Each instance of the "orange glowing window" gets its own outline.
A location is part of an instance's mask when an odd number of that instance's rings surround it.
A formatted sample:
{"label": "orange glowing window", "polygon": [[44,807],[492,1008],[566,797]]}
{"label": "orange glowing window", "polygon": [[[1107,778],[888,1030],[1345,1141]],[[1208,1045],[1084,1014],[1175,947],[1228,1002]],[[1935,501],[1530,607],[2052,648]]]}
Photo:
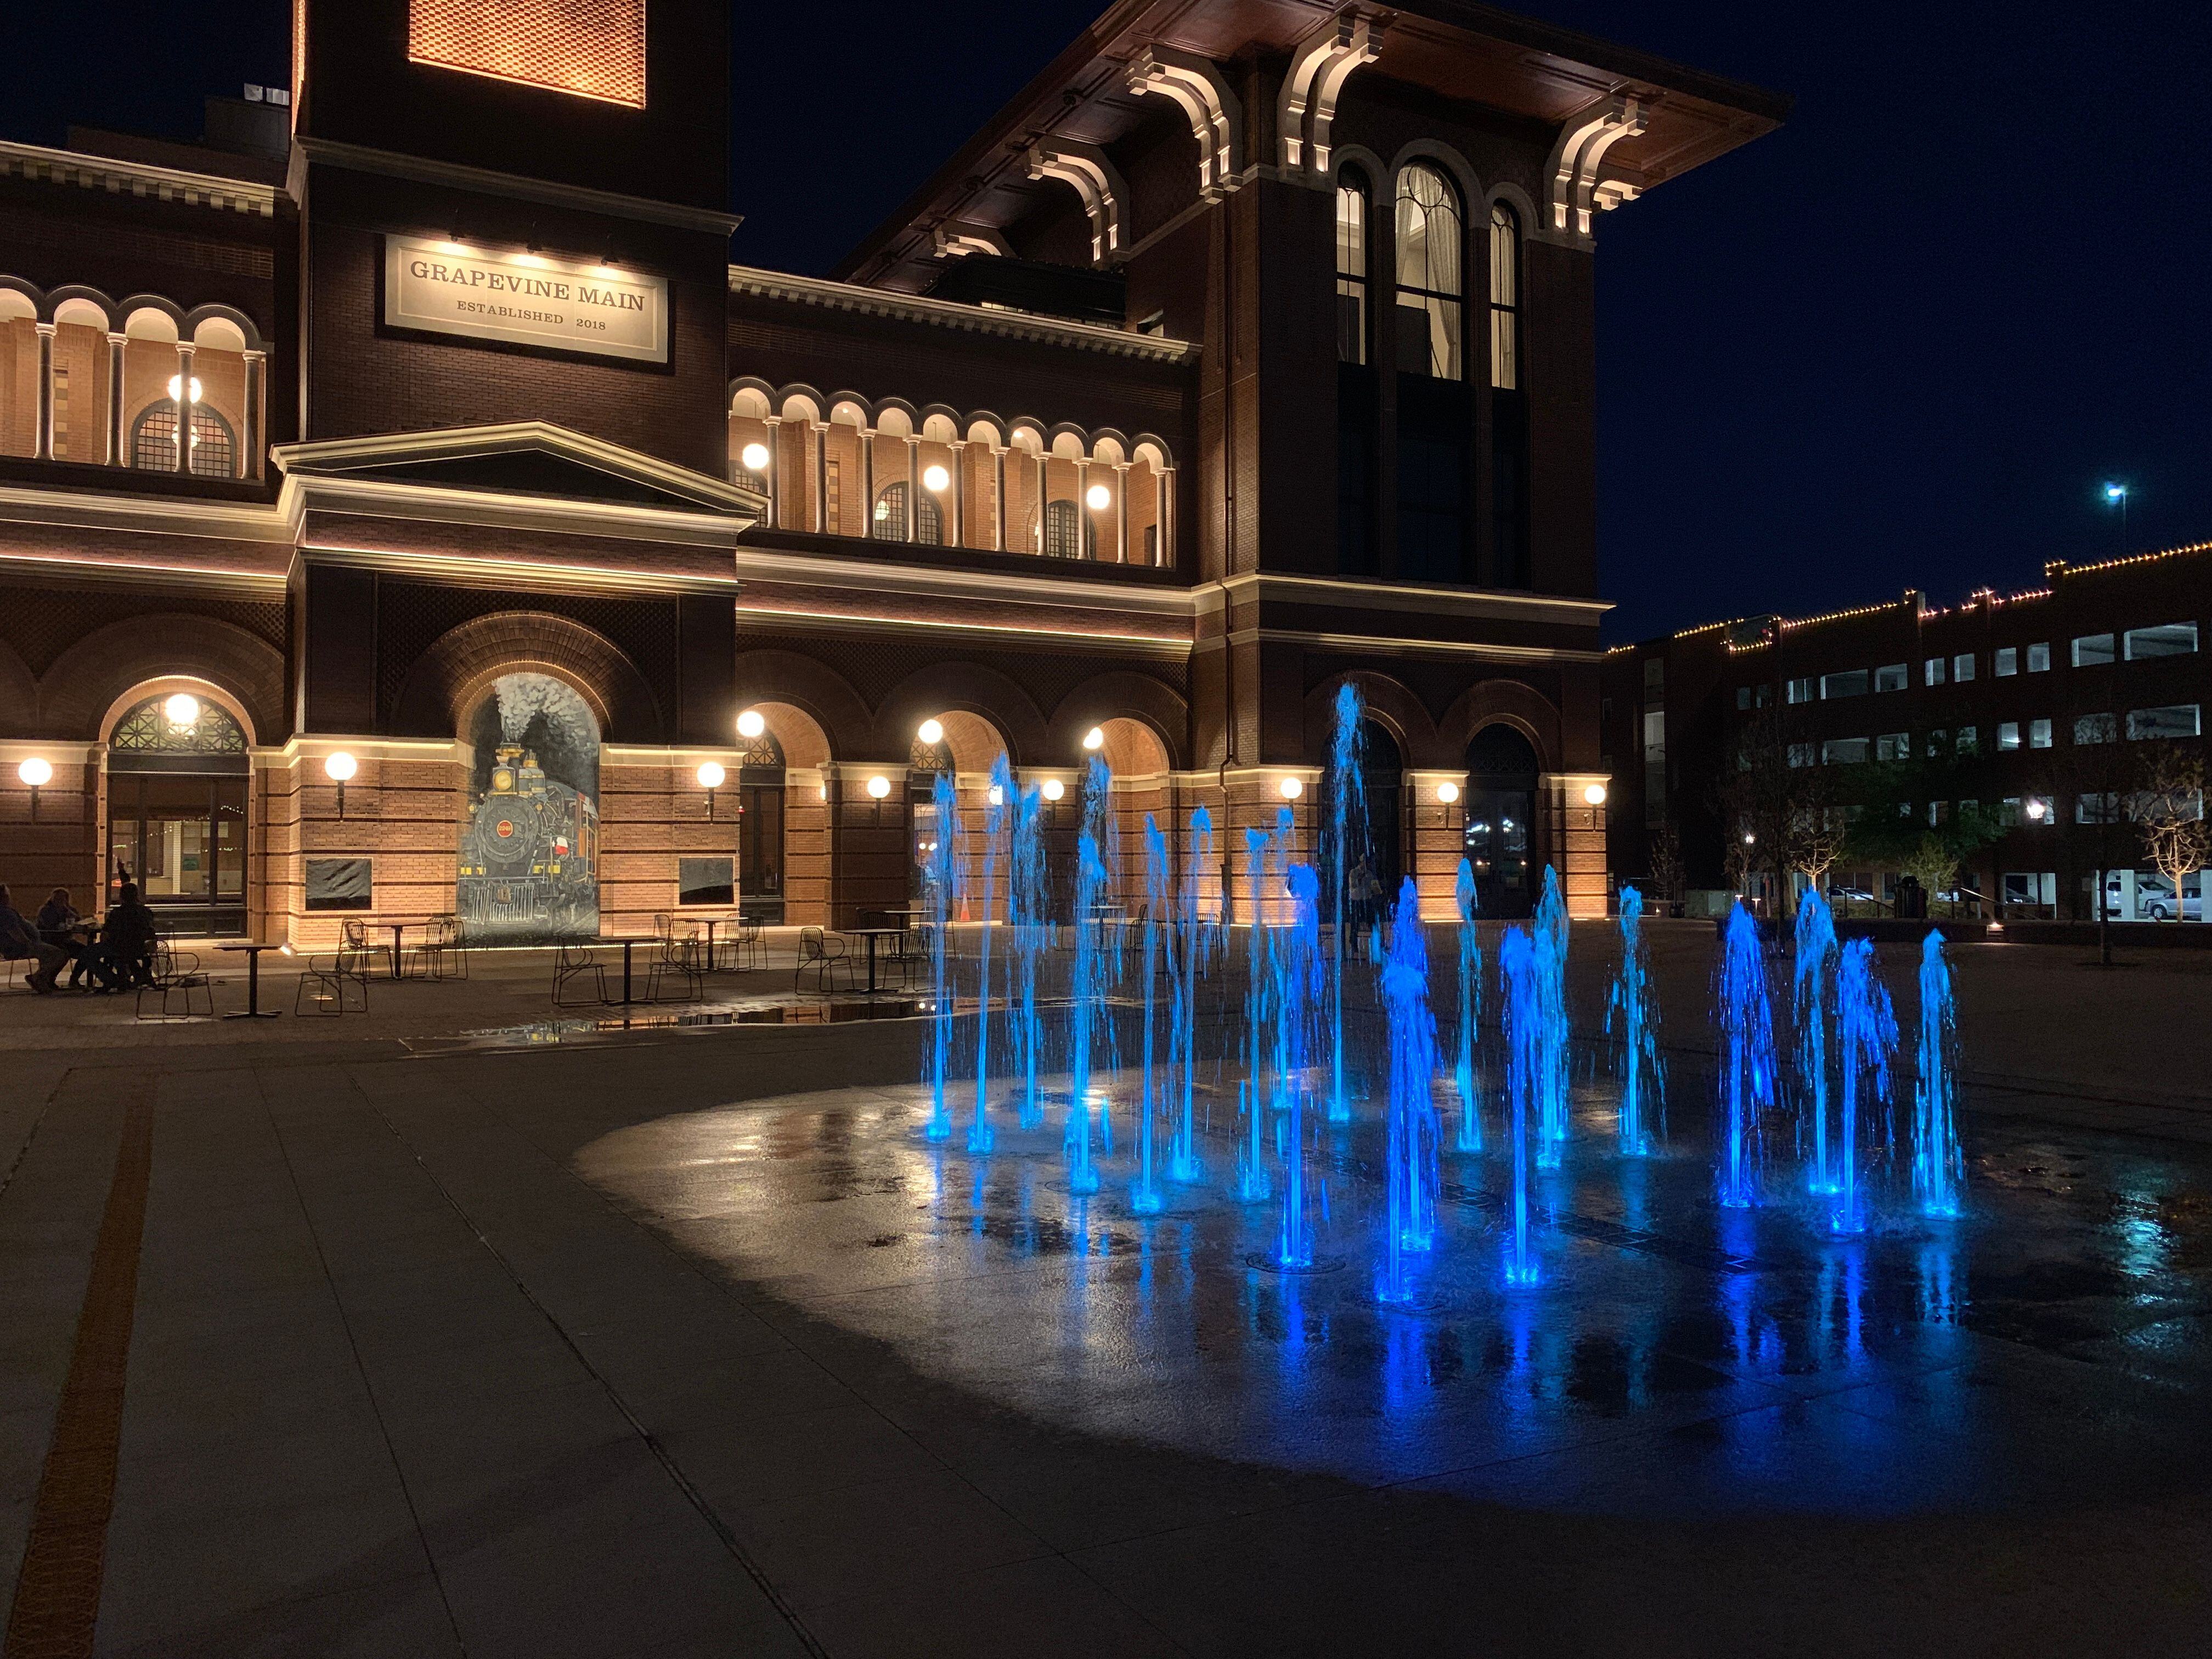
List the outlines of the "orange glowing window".
{"label": "orange glowing window", "polygon": [[411,60],[642,108],[645,105],[645,0],[410,0],[409,52]]}

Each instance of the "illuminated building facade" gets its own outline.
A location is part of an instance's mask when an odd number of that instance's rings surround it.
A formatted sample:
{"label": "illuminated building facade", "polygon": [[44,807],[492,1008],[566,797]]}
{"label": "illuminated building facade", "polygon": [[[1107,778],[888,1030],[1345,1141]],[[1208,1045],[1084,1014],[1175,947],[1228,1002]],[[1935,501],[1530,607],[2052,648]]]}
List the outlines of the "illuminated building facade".
{"label": "illuminated building facade", "polygon": [[[322,943],[348,911],[392,920],[459,912],[625,933],[695,907],[833,926],[908,899],[931,776],[950,770],[969,816],[1000,753],[1023,782],[1059,781],[1050,833],[1071,844],[1086,760],[1109,761],[1127,849],[1146,813],[1212,812],[1219,863],[1200,883],[1242,917],[1240,831],[1289,809],[1310,845],[1339,686],[1364,694],[1377,887],[1413,873],[1440,915],[1462,849],[1477,856],[1493,912],[1525,910],[1542,863],[1557,864],[1579,914],[1604,904],[1593,482],[1593,227],[1601,214],[1774,126],[1782,100],[1547,26],[1444,3],[1332,10],[1298,0],[1148,0],[1115,4],[824,280],[732,266],[728,9],[703,0],[493,5],[456,0],[301,0],[292,86],[214,101],[200,145],[74,131],[69,149],[0,145],[0,866],[20,891],[144,880],[180,929]],[[507,860],[544,889],[472,891]],[[500,774],[537,778],[520,817]]]}
{"label": "illuminated building facade", "polygon": [[[2212,544],[2082,564],[2049,563],[2043,588],[2006,595],[1985,589],[1947,609],[1909,591],[1897,600],[1800,620],[1764,616],[1707,625],[1608,653],[1604,676],[1604,752],[1614,776],[1608,837],[1619,880],[1649,880],[1674,837],[1684,887],[1716,906],[1736,890],[1729,856],[1748,830],[1743,801],[1780,795],[1836,820],[1846,833],[1869,823],[1883,833],[1831,837],[1827,883],[1847,910],[1880,914],[1893,908],[1904,875],[1898,850],[1974,814],[1986,828],[1964,839],[1954,902],[1962,913],[1994,920],[2094,920],[2097,870],[2106,871],[2106,908],[2114,921],[2197,921],[2201,905],[2194,876],[2175,905],[2172,884],[2152,869],[2134,812],[2147,786],[2145,758],[2163,744],[2180,756],[2202,755],[2203,710],[2212,704],[2212,664],[2199,637],[2212,602]],[[1770,901],[1777,885],[1768,859],[1738,854],[1745,888]],[[1772,784],[1732,795],[1726,785],[1752,769],[1771,774]]]}

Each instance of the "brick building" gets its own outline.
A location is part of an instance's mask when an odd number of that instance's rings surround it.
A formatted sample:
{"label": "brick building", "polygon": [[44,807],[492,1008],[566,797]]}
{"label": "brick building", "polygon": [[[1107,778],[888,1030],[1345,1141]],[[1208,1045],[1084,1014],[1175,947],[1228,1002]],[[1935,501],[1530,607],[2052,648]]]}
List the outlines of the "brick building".
{"label": "brick building", "polygon": [[[2116,920],[2179,920],[2171,886],[2152,871],[2129,808],[2142,790],[2143,745],[2164,739],[2185,754],[2202,752],[2202,710],[2212,699],[2212,662],[2200,649],[2200,627],[2212,604],[2212,543],[2087,564],[2049,563],[2044,588],[2007,595],[1984,589],[1954,607],[1935,606],[1914,591],[1893,602],[1798,620],[1764,616],[1703,626],[1608,653],[1605,666],[1604,750],[1616,775],[1608,830],[1616,873],[1624,880],[1648,876],[1661,832],[1674,835],[1687,888],[1717,893],[1729,888],[1728,850],[1745,832],[1722,787],[1754,748],[1771,744],[1782,768],[1818,783],[1822,809],[1858,821],[1873,813],[1938,829],[1969,806],[1993,820],[1995,837],[1967,853],[1958,888],[1972,914],[2094,920],[2095,871],[2108,871],[2107,907]],[[1903,871],[1846,847],[1829,873],[1836,886],[1890,902]],[[1748,878],[1760,893],[1774,884],[1760,866]],[[2198,914],[2194,882],[2185,884],[2190,920]]]}
{"label": "brick building", "polygon": [[1559,865],[1575,910],[1598,912],[1605,883],[1592,489],[1595,217],[1773,127],[1783,100],[1568,32],[1443,0],[1374,10],[1291,0],[1127,0],[1112,7],[825,280],[732,266],[728,9],[701,0],[495,5],[485,0],[301,0],[292,85],[214,100],[198,145],[73,129],[67,149],[0,144],[0,872],[20,893],[141,879],[177,930],[323,942],[345,912],[396,921],[457,910],[497,933],[626,932],[692,905],[835,925],[908,896],[931,778],[950,771],[971,814],[1000,755],[1072,836],[1079,769],[1103,753],[1126,818],[1209,806],[1223,866],[1201,875],[1237,915],[1237,830],[1292,804],[1310,835],[1338,688],[1364,691],[1380,875],[1416,872],[1439,914],[1462,848],[1478,858],[1492,915],[1526,911],[1542,863]]}

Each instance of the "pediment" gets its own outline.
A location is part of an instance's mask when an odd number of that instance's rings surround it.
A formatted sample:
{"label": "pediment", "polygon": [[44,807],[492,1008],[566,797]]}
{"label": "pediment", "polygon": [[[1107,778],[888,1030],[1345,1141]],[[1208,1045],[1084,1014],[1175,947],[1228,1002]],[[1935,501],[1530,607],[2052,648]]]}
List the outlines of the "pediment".
{"label": "pediment", "polygon": [[272,453],[289,478],[327,478],[445,491],[759,520],[768,510],[765,497],[710,476],[547,422],[526,422],[279,446]]}

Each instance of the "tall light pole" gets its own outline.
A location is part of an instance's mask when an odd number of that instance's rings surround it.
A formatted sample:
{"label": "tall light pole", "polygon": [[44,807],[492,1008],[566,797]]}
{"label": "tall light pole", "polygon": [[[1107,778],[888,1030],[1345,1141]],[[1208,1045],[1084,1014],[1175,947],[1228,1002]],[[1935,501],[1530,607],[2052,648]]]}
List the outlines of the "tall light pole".
{"label": "tall light pole", "polygon": [[2103,486],[2103,496],[2108,505],[2115,506],[2118,508],[2122,530],[2122,552],[2125,553],[2128,545],[2127,527],[2127,517],[2129,490],[2126,485],[2118,483],[2108,483]]}

